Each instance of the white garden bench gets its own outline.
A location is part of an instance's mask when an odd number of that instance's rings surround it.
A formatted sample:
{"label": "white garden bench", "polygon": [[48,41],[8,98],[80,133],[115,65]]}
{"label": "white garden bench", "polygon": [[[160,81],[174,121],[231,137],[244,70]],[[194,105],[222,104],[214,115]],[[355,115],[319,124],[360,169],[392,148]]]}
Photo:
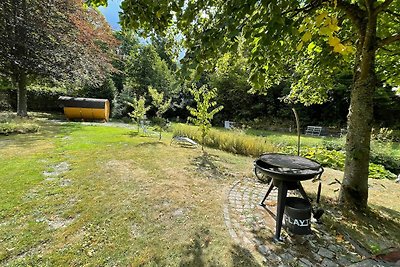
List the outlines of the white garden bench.
{"label": "white garden bench", "polygon": [[321,135],[322,127],[318,126],[307,126],[306,130],[305,135],[318,136],[320,136]]}

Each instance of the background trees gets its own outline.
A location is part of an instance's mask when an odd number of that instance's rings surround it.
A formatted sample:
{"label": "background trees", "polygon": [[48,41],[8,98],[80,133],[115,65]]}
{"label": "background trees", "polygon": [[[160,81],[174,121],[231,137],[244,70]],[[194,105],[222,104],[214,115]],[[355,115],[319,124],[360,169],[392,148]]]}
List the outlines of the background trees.
{"label": "background trees", "polygon": [[[356,2],[344,0],[332,1],[274,1],[270,2],[248,1],[202,1],[185,3],[185,1],[158,1],[156,6],[151,0],[125,0],[122,5],[122,25],[127,28],[140,28],[150,31],[163,32],[174,23],[182,33],[185,39],[185,45],[188,49],[184,61],[189,68],[195,68],[198,73],[213,65],[213,57],[224,52],[237,50],[241,42],[249,48],[251,67],[250,81],[255,88],[268,88],[287,79],[291,80],[291,99],[309,104],[320,103],[328,97],[327,93],[332,84],[332,76],[345,66],[350,66],[353,70],[353,78],[348,119],[347,152],[345,173],[341,191],[341,203],[362,209],[366,207],[368,195],[368,168],[373,109],[373,96],[379,79],[394,84],[399,81],[397,71],[378,72],[387,68],[392,70],[396,69],[392,64],[398,65],[400,32],[398,20],[399,6],[398,0],[386,0],[382,2],[371,0]],[[91,0],[98,5],[108,1],[102,0]]]}
{"label": "background trees", "polygon": [[4,75],[11,77],[18,90],[18,115],[27,116],[27,106],[26,87],[29,81],[38,77],[46,77],[51,80],[66,81],[81,84],[101,84],[108,74],[112,70],[110,53],[116,44],[109,27],[102,16],[94,9],[84,9],[81,2],[77,0],[70,1],[64,0],[47,1],[29,0],[5,0],[0,3],[0,47],[0,72]]}

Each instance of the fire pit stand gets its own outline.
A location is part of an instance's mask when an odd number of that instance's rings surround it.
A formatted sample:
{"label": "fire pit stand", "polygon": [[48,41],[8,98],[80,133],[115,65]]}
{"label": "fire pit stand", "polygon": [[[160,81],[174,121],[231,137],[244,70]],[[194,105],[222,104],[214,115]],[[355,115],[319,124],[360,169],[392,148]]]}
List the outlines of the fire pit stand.
{"label": "fire pit stand", "polygon": [[285,205],[288,190],[298,190],[304,199],[309,203],[309,199],[300,181],[308,180],[320,175],[323,173],[323,169],[320,164],[314,161],[298,156],[274,153],[262,154],[254,163],[255,168],[272,178],[272,182],[260,204],[260,205],[265,207],[264,202],[274,187],[278,188],[277,208],[276,215],[276,226],[274,240],[279,242],[283,242],[280,236]]}

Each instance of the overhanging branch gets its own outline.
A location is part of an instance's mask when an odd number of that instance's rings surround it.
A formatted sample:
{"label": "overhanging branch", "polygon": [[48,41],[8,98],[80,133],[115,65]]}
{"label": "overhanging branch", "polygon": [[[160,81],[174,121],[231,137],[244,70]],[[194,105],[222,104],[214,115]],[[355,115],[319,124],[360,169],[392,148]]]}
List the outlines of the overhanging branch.
{"label": "overhanging branch", "polygon": [[356,26],[359,31],[361,31],[363,27],[362,23],[364,18],[366,17],[365,11],[363,10],[358,6],[345,1],[346,0],[337,0],[336,3],[337,7],[345,12]]}
{"label": "overhanging branch", "polygon": [[389,6],[393,1],[394,0],[387,0],[385,1],[381,4],[375,8],[375,14],[377,14],[381,12]]}
{"label": "overhanging branch", "polygon": [[390,44],[397,41],[400,41],[400,33],[393,35],[385,38],[379,41],[378,44],[378,48],[382,48],[382,47]]}

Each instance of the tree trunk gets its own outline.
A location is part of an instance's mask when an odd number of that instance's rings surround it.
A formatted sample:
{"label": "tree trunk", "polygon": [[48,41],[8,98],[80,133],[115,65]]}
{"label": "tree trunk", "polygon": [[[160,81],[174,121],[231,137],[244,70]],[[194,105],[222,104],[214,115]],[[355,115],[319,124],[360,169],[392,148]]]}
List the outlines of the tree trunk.
{"label": "tree trunk", "polygon": [[26,117],[27,115],[27,75],[23,72],[21,72],[17,77],[18,90],[17,93],[17,115],[22,117]]}
{"label": "tree trunk", "polygon": [[367,208],[368,192],[368,178],[371,134],[373,115],[373,97],[376,85],[375,67],[376,21],[376,17],[369,17],[368,21],[365,26],[365,31],[361,31],[355,63],[355,68],[348,119],[348,132],[346,140],[346,158],[343,182],[341,187],[339,200],[341,204],[360,210]]}

